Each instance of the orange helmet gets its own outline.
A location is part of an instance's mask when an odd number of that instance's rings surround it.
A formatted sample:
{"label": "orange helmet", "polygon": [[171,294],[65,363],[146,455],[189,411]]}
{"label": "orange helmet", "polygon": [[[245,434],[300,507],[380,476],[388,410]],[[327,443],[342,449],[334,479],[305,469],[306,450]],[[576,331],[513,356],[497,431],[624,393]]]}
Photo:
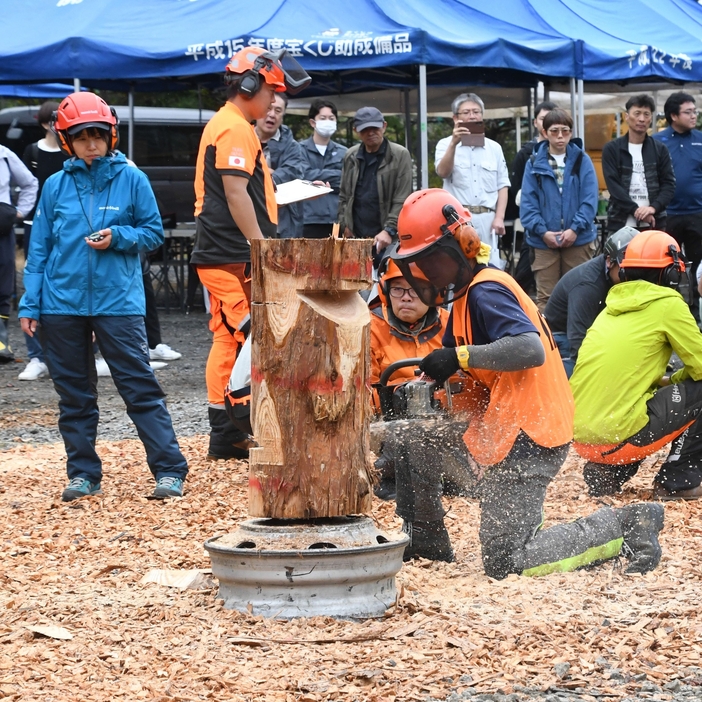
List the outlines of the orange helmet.
{"label": "orange helmet", "polygon": [[91,92],[78,92],[69,95],[61,101],[57,111],[52,116],[50,127],[57,136],[61,148],[70,155],[74,155],[69,137],[87,128],[96,128],[110,133],[108,144],[109,150],[114,150],[119,142],[118,121],[114,108],[109,107],[103,99]]}
{"label": "orange helmet", "polygon": [[[398,241],[390,255],[397,263],[404,276],[416,291],[425,304],[434,306],[446,303],[464,295],[473,276],[473,270],[467,259],[474,259],[479,252],[481,243],[478,234],[470,224],[471,214],[451,195],[442,189],[425,189],[413,193],[406,199],[398,219]],[[416,264],[429,284],[416,282],[410,267],[412,263]]]}
{"label": "orange helmet", "polygon": [[681,271],[685,271],[685,265],[680,256],[680,249],[674,238],[665,232],[656,230],[646,230],[633,237],[628,245],[623,259],[620,265],[624,268],[664,268],[679,262]]}
{"label": "orange helmet", "polygon": [[[389,304],[389,281],[398,278],[406,278],[393,259],[387,256],[382,259],[378,269],[379,279],[378,292],[378,296],[384,305]],[[425,285],[429,282],[416,264],[412,263],[409,266],[412,273],[412,277],[418,281],[424,281]]]}
{"label": "orange helmet", "polygon": [[253,97],[261,88],[261,75],[265,82],[274,87],[276,92],[287,92],[291,94],[295,94],[311,83],[311,78],[294,58],[288,55],[286,48],[274,53],[257,46],[245,47],[234,54],[225,69],[225,82],[231,82],[235,79],[239,79],[239,93],[248,98]]}
{"label": "orange helmet", "polygon": [[636,235],[630,242],[620,265],[619,276],[620,280],[624,282],[631,279],[634,269],[652,269],[653,279],[649,276],[644,278],[661,286],[671,288],[679,292],[688,305],[692,305],[693,293],[685,263],[681,256],[680,248],[675,240],[669,235],[664,232],[655,230],[647,230]]}

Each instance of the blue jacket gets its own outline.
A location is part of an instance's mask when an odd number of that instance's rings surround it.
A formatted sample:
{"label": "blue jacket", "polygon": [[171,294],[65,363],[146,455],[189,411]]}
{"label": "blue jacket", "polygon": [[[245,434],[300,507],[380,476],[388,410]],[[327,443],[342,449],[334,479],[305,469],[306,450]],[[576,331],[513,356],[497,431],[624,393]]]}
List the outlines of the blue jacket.
{"label": "blue jacket", "polygon": [[323,156],[313,142],[313,136],[309,138],[300,142],[306,161],[305,178],[310,181],[320,180],[318,181],[328,182],[333,192],[315,199],[303,201],[304,223],[309,224],[328,224],[337,222],[339,194],[343,161],[347,148],[331,139]]}
{"label": "blue jacket", "polygon": [[[543,249],[548,248],[542,237],[548,231],[563,231],[570,228],[578,235],[573,246],[581,246],[592,242],[596,237],[595,218],[598,201],[598,181],[592,161],[577,144],[569,143],[566,152],[564,179],[562,193],[558,187],[553,170],[548,160],[549,141],[543,140],[535,153],[535,158],[527,162],[523,179],[520,207],[520,219],[526,233],[528,246]],[[573,174],[574,165],[579,162],[579,173]]]}
{"label": "blue jacket", "polygon": [[[305,162],[300,145],[294,138],[291,129],[284,125],[280,125],[279,139],[271,139],[263,146],[268,148],[270,156],[269,166],[273,172],[272,177],[276,185],[304,177]],[[301,236],[303,222],[301,203],[297,202],[278,207],[278,238],[296,238]]]}
{"label": "blue jacket", "polygon": [[[124,155],[118,152],[95,160],[90,170],[83,160],[73,158],[65,162],[63,170],[51,176],[45,183],[35,215],[24,281],[25,292],[20,303],[18,316],[39,319],[44,314],[90,316],[145,315],[145,301],[139,252],[153,250],[163,243],[164,235],[157,204],[147,177],[143,172],[128,164]],[[110,247],[105,250],[93,250],[83,239],[93,231],[111,228],[112,238]]]}
{"label": "blue jacket", "polygon": [[702,211],[702,131],[694,129],[681,134],[669,127],[653,135],[653,139],[660,141],[668,148],[673,167],[675,178],[675,193],[667,208],[667,216],[677,216],[698,213]]}

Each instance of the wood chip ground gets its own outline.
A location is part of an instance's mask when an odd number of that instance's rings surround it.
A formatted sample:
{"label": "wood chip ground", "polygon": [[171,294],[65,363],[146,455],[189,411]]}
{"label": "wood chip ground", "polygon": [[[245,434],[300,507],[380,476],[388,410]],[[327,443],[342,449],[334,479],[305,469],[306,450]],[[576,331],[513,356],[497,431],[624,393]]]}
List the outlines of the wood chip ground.
{"label": "wood chip ground", "polygon": [[[139,582],[152,569],[207,569],[210,564],[202,545],[207,538],[231,532],[247,515],[247,468],[244,462],[205,462],[206,437],[181,439],[191,470],[185,498],[160,503],[144,499],[153,489],[140,442],[97,442],[104,464],[103,495],[64,505],[59,499],[66,480],[62,445],[20,446],[0,455],[0,698],[11,700],[208,700],[284,702],[406,700],[441,698],[470,686],[478,690],[508,692],[521,686],[597,690],[615,701],[634,689],[608,679],[613,667],[662,685],[702,665],[702,558],[702,503],[666,503],[666,525],[661,537],[664,553],[660,568],[645,576],[626,576],[618,560],[588,571],[529,579],[514,576],[496,583],[482,573],[477,540],[478,504],[464,498],[446,498],[447,523],[457,554],[457,564],[418,562],[404,566],[397,579],[398,602],[383,619],[354,623],[322,618],[288,621],[267,620],[223,609],[215,590],[178,589]],[[545,508],[547,526],[593,512],[599,502],[586,496],[579,462],[571,458],[550,489]],[[656,460],[649,460],[620,496],[599,501],[617,505],[648,498]],[[393,504],[373,501],[373,517],[387,531],[401,528]],[[568,677],[561,681],[553,671],[556,663],[569,663]]]}

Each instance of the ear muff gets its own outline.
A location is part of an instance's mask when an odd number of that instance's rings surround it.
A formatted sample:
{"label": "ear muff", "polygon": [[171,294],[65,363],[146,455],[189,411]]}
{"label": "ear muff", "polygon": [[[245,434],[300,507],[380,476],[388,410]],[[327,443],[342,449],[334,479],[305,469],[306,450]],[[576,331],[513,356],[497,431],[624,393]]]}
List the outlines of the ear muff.
{"label": "ear muff", "polygon": [[56,129],[56,122],[58,118],[58,111],[53,111],[50,118],[49,127],[56,137],[60,147],[64,152],[70,155],[74,155],[70,142],[67,139],[67,134],[62,131]]}
{"label": "ear muff", "polygon": [[261,87],[261,78],[258,70],[249,70],[242,74],[241,76],[238,90],[239,94],[249,99],[253,98],[259,91]]}
{"label": "ear muff", "polygon": [[620,265],[618,273],[618,275],[620,282],[627,282],[627,278],[626,269],[624,268]]}
{"label": "ear muff", "polygon": [[481,241],[475,229],[469,224],[464,224],[457,229],[454,233],[455,238],[467,258],[476,258],[480,251]]}

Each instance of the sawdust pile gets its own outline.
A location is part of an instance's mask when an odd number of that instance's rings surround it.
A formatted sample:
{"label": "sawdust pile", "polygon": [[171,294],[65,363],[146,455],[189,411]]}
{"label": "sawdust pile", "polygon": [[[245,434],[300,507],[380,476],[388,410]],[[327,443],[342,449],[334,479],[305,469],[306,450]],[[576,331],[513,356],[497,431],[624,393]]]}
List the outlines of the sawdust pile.
{"label": "sawdust pile", "polygon": [[[594,689],[614,700],[632,692],[632,686],[609,679],[617,668],[625,678],[644,675],[658,685],[683,676],[691,684],[690,669],[702,665],[702,617],[699,612],[702,572],[702,503],[667,503],[661,566],[647,576],[626,576],[616,561],[589,571],[530,579],[512,577],[497,583],[483,575],[477,547],[478,505],[463,498],[447,498],[447,523],[459,558],[456,564],[415,563],[404,567],[398,577],[398,604],[382,619],[358,624],[323,618],[276,622],[224,610],[213,589],[183,590],[139,582],[150,569],[207,569],[210,562],[201,544],[208,538],[229,532],[246,516],[246,466],[243,462],[204,462],[205,438],[195,437],[180,441],[192,468],[185,498],[162,503],[145,500],[153,487],[139,442],[98,442],[105,468],[104,495],[64,506],[58,498],[66,481],[62,446],[20,447],[0,454],[0,698],[19,700],[251,700],[280,701],[423,700],[429,695],[439,698],[466,688],[509,692],[522,686]],[[571,459],[548,492],[546,526],[594,511],[598,503],[586,496],[578,462]],[[651,460],[620,496],[607,502],[618,505],[650,497]],[[391,504],[375,502],[373,515],[386,530],[400,529]],[[563,680],[553,672],[556,663],[571,664]]]}

